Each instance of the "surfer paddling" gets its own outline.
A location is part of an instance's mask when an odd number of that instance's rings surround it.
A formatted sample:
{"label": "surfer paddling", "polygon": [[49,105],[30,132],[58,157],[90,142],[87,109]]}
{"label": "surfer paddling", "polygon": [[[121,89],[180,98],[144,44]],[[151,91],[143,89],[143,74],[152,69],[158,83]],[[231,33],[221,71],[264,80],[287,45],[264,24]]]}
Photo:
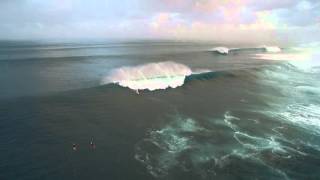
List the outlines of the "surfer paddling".
{"label": "surfer paddling", "polygon": [[90,142],[90,147],[91,149],[95,149],[96,147],[95,143],[93,142],[93,138]]}

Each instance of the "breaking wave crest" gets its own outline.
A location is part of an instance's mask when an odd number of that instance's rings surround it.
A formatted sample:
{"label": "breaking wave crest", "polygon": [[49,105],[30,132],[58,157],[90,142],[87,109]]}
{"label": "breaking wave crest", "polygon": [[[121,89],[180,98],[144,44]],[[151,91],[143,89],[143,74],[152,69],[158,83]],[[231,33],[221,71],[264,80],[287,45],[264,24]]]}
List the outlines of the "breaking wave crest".
{"label": "breaking wave crest", "polygon": [[278,53],[282,51],[280,47],[276,46],[260,46],[262,47],[257,47],[241,48],[237,48],[219,47],[215,47],[209,50],[210,52],[214,52],[219,54],[226,55],[233,52],[250,51],[268,52],[269,53]]}
{"label": "breaking wave crest", "polygon": [[170,61],[165,61],[167,62],[152,63],[131,67],[122,67],[114,70],[107,76],[103,78],[101,84],[106,84],[113,83],[121,85],[119,86],[127,87],[134,90],[149,90],[151,91],[161,89],[171,88],[175,88],[183,85],[186,77],[193,73],[191,69],[188,66]]}
{"label": "breaking wave crest", "polygon": [[215,52],[220,54],[227,55],[229,52],[229,48],[225,47],[216,47],[209,50],[210,51]]}
{"label": "breaking wave crest", "polygon": [[261,47],[266,50],[265,51],[273,53],[276,53],[281,52],[281,48],[277,46],[265,46]]}

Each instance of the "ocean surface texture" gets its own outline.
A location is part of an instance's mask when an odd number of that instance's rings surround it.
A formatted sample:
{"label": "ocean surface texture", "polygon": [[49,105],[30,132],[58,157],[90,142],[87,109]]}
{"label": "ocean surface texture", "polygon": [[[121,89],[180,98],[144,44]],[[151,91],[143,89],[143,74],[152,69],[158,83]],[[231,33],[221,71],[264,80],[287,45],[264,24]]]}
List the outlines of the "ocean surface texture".
{"label": "ocean surface texture", "polygon": [[[178,42],[174,41],[90,42],[62,43],[0,41],[0,180],[56,180],[121,179],[150,180],[154,179],[169,180],[237,180],[290,180],[316,180],[320,178],[320,77],[318,45],[302,45],[298,47],[282,47],[258,45],[232,45],[197,42]],[[95,142],[96,148],[90,146],[90,141]],[[72,149],[72,144],[77,144],[77,150]]]}

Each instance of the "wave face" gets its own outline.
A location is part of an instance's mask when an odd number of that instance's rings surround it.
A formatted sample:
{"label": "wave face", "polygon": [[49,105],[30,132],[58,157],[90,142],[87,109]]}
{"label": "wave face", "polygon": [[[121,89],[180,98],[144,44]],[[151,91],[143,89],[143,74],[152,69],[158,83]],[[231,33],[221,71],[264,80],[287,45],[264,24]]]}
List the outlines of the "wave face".
{"label": "wave face", "polygon": [[214,48],[213,48],[209,51],[220,53],[218,54],[222,54],[225,55],[229,53],[229,48],[225,47],[216,47]]}
{"label": "wave face", "polygon": [[106,77],[102,79],[102,84],[106,84],[113,83],[121,85],[119,86],[127,87],[134,90],[149,90],[151,91],[161,89],[171,88],[175,88],[183,85],[184,83],[185,77],[192,74],[192,70],[188,66],[181,64],[169,61],[166,62],[152,63],[131,67],[122,67],[114,70]]}

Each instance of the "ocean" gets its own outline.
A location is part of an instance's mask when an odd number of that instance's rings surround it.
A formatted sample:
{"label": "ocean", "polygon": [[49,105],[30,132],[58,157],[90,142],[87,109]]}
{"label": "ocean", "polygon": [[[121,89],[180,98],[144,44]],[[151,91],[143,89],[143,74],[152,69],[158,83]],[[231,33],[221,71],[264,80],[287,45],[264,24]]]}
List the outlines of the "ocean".
{"label": "ocean", "polygon": [[[167,180],[180,179],[188,180],[227,179],[259,180],[288,179],[320,179],[320,74],[318,54],[318,45],[291,47],[180,41],[153,41],[91,41],[67,42],[21,41],[0,41],[0,179],[7,180],[106,179],[133,179],[140,180],[163,179]],[[95,144],[95,148],[89,145],[91,141]],[[72,150],[75,143],[77,150]]]}

